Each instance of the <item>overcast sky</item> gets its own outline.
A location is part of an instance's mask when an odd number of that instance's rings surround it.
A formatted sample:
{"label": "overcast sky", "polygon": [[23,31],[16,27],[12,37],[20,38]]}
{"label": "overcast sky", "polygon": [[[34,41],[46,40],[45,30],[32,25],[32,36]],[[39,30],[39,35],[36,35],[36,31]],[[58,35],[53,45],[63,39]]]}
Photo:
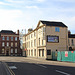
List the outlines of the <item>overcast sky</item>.
{"label": "overcast sky", "polygon": [[0,0],[0,30],[8,30],[6,29],[16,31],[17,29],[21,29],[19,30],[24,29],[32,28],[34,29],[37,25],[39,20],[43,20],[54,21],[60,21],[64,23],[66,26],[67,24],[69,31],[70,29],[72,33],[75,33],[75,0]]}

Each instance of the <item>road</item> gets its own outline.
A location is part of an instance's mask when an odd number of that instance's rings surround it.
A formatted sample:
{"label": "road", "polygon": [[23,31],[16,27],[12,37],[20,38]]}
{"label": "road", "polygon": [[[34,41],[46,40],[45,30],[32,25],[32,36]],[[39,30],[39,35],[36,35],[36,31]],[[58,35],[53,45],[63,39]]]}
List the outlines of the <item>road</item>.
{"label": "road", "polygon": [[11,71],[12,69],[12,72],[16,75],[75,75],[75,63],[65,62],[61,62],[48,60],[40,59],[32,58],[18,57],[0,57],[0,61],[7,63],[7,64],[10,69]]}
{"label": "road", "polygon": [[[12,69],[13,72],[15,73],[15,75],[75,75],[75,67],[63,67],[63,66],[45,65],[45,64],[36,64],[37,63],[7,62],[8,66]],[[14,66],[14,67],[13,66]],[[12,67],[13,67],[13,68]]]}

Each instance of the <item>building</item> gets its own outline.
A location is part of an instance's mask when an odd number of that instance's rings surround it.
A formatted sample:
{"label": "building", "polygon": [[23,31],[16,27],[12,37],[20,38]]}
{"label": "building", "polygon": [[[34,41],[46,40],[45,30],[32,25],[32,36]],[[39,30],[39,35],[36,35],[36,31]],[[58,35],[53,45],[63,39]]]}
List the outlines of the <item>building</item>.
{"label": "building", "polygon": [[20,45],[19,34],[19,29],[16,34],[15,32],[8,30],[3,30],[1,31],[0,32],[0,55],[7,55],[14,56],[21,55]]}
{"label": "building", "polygon": [[66,25],[61,22],[46,21],[39,21],[38,25],[37,25],[36,29],[35,29],[31,31],[28,32],[30,33],[27,33],[24,37],[23,35],[23,40],[24,50],[26,50],[28,58],[29,57],[46,58],[44,59],[48,58],[51,59],[52,55],[52,51],[63,51],[68,50],[68,29]]}
{"label": "building", "polygon": [[75,49],[75,34],[71,34],[70,30],[68,33],[68,45],[69,51],[74,51]]}

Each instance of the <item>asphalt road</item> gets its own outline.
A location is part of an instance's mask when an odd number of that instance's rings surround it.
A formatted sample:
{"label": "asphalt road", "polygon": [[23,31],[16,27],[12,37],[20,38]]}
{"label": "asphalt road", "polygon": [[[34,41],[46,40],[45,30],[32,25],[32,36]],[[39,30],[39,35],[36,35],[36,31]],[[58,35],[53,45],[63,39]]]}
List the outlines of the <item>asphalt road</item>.
{"label": "asphalt road", "polygon": [[67,67],[59,66],[49,65],[43,64],[31,63],[27,63],[23,62],[25,63],[21,62],[6,62],[10,68],[15,74],[16,75],[75,75],[75,67]]}
{"label": "asphalt road", "polygon": [[6,64],[2,62],[0,62],[0,75],[11,75],[11,74],[6,66]]}

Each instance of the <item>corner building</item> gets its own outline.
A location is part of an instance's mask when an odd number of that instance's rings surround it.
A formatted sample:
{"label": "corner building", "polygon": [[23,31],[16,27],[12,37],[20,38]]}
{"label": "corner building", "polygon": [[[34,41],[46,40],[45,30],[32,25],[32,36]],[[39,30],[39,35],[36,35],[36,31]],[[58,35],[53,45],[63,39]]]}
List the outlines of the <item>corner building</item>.
{"label": "corner building", "polygon": [[52,57],[52,51],[63,51],[68,50],[68,29],[66,25],[61,22],[57,22],[45,21],[39,21],[38,25],[37,25],[36,29],[35,29],[31,31],[27,34],[23,36],[23,42],[24,50],[26,50],[27,56],[30,57],[34,57],[47,59],[51,59]]}
{"label": "corner building", "polygon": [[21,55],[20,45],[19,34],[19,30],[17,31],[17,35],[15,32],[8,30],[2,30],[0,33],[0,55],[11,56],[16,56]]}

